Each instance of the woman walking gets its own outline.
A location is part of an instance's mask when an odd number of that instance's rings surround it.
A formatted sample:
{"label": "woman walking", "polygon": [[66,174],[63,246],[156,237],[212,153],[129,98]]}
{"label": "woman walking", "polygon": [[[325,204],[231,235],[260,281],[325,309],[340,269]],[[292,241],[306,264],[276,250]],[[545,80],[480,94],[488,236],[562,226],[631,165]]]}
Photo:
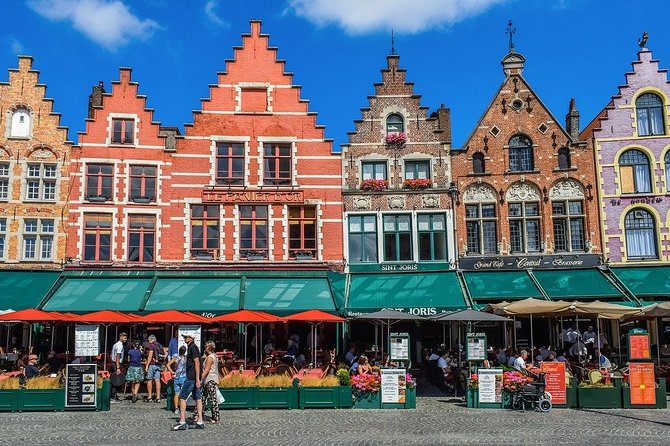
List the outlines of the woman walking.
{"label": "woman walking", "polygon": [[212,424],[218,423],[220,419],[218,397],[218,384],[219,380],[218,367],[218,359],[215,353],[215,344],[212,340],[205,343],[205,348],[203,353],[204,361],[203,369],[202,373],[203,391],[205,399],[209,400],[211,408],[211,418],[209,422]]}

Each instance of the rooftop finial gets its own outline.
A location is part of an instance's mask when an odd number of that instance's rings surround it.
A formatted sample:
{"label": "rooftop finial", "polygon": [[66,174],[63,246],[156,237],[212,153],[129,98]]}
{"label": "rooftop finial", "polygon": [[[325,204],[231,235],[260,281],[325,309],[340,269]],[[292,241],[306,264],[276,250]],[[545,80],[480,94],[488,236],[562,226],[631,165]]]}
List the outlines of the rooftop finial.
{"label": "rooftop finial", "polygon": [[394,31],[392,28],[391,33],[391,55],[395,55],[394,38]]}
{"label": "rooftop finial", "polygon": [[638,39],[638,46],[641,48],[645,48],[648,40],[648,33],[645,31],[640,39]]}
{"label": "rooftop finial", "polygon": [[513,28],[513,23],[510,19],[505,33],[509,35],[509,51],[510,53],[514,52],[514,49],[513,36],[516,32],[516,28],[514,26]]}

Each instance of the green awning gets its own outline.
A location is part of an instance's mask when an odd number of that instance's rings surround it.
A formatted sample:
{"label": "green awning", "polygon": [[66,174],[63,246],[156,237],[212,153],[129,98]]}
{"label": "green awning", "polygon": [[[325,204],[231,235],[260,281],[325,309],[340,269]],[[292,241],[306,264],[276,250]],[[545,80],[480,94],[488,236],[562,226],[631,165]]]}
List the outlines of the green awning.
{"label": "green awning", "polygon": [[378,311],[384,309],[394,309],[420,315],[427,315],[467,308],[462,291],[455,272],[427,273],[379,274],[357,274],[351,275],[351,283],[346,310],[347,315],[358,315]]}
{"label": "green awning", "polygon": [[332,293],[327,278],[292,278],[278,277],[276,278],[250,278],[246,280],[243,304],[244,309],[264,311],[278,315],[286,315],[308,310],[315,309],[331,312],[336,312]]}
{"label": "green awning", "polygon": [[56,281],[60,275],[60,271],[45,271],[41,272],[31,271],[10,271],[0,271],[0,310],[20,310],[30,308],[36,308]]}
{"label": "green awning", "polygon": [[613,267],[611,270],[617,278],[620,281],[638,298],[645,301],[654,300],[659,300],[661,301],[670,300],[670,267],[659,266],[657,267]]}
{"label": "green awning", "polygon": [[118,311],[135,312],[139,309],[151,282],[150,278],[121,277],[117,278],[99,277],[72,278],[68,277],[60,286],[42,308],[49,311],[84,313],[108,309]]}
{"label": "green awning", "polygon": [[179,278],[159,278],[156,283],[143,310],[150,312],[168,310],[190,311],[196,313],[209,312],[217,315],[239,310],[240,306],[240,278],[225,278],[209,277],[205,278],[191,277],[181,277]]}
{"label": "green awning", "polygon": [[479,300],[494,301],[507,301],[524,299],[530,297],[539,298],[543,298],[543,295],[533,282],[526,271],[488,271],[486,272],[464,272],[463,275],[471,298],[475,301]]}
{"label": "green awning", "polygon": [[604,275],[599,269],[577,269],[573,270],[537,270],[532,272],[542,288],[552,300],[568,300],[595,299],[603,301],[621,301],[627,299]]}

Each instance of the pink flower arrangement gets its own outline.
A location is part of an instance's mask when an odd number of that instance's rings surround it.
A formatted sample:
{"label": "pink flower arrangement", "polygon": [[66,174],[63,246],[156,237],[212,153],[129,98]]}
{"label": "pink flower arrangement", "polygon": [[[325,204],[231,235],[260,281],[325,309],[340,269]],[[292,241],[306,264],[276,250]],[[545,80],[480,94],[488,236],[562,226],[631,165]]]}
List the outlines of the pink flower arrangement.
{"label": "pink flower arrangement", "polygon": [[405,378],[406,383],[406,387],[407,389],[411,389],[415,388],[416,384],[416,381],[415,381],[410,373],[406,373]]}
{"label": "pink flower arrangement", "polygon": [[403,188],[408,189],[415,190],[426,189],[432,187],[432,181],[429,179],[406,179],[403,184]]}
{"label": "pink flower arrangement", "polygon": [[393,132],[387,134],[385,139],[387,144],[392,145],[397,145],[395,146],[403,145],[406,143],[407,139],[407,134],[403,132]]}
{"label": "pink flower arrangement", "polygon": [[362,181],[361,186],[361,190],[380,191],[387,189],[388,185],[388,180],[367,179]]}
{"label": "pink flower arrangement", "polygon": [[527,376],[522,373],[518,371],[511,370],[503,373],[503,389],[509,392],[515,392],[520,390],[527,382],[532,381],[532,378]]}
{"label": "pink flower arrangement", "polygon": [[468,380],[468,388],[472,390],[477,390],[478,388],[478,375],[473,373],[469,379]]}
{"label": "pink flower arrangement", "polygon": [[351,377],[350,382],[352,387],[354,391],[359,392],[374,392],[379,391],[381,383],[381,377],[376,374],[368,374],[364,375],[356,375]]}

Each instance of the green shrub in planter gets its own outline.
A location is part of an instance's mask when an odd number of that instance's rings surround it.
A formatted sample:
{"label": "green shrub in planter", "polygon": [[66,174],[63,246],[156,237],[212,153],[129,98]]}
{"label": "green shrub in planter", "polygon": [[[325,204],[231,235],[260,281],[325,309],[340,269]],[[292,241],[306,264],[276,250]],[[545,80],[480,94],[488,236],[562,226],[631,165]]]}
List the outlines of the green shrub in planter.
{"label": "green shrub in planter", "polygon": [[581,385],[577,388],[578,402],[579,408],[597,408],[601,409],[614,408],[622,408],[622,389],[617,385],[615,380],[615,385],[604,385],[600,384],[594,385]]}

